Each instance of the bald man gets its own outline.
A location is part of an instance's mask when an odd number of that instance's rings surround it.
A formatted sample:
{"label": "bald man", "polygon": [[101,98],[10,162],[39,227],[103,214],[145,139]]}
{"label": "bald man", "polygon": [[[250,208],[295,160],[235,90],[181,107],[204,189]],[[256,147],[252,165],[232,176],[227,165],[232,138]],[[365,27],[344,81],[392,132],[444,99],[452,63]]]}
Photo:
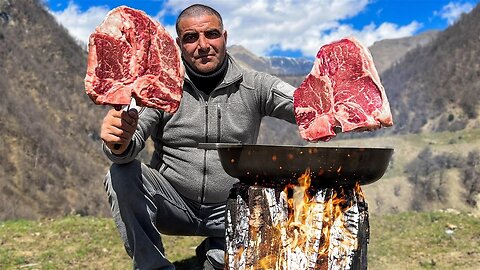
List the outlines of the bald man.
{"label": "bald man", "polygon": [[[240,67],[227,52],[227,32],[224,28],[222,18],[216,10],[205,5],[195,4],[181,11],[176,23],[177,36],[176,41],[181,51],[183,64],[186,71],[183,96],[178,111],[173,114],[150,108],[143,108],[139,114],[135,111],[125,112],[110,110],[103,120],[101,131],[105,154],[113,163],[105,179],[105,185],[114,218],[128,254],[132,257],[134,269],[176,269],[167,258],[162,243],[161,234],[173,235],[206,236],[205,240],[196,250],[196,254],[203,269],[224,269],[225,231],[225,209],[229,191],[238,180],[226,174],[222,167],[217,151],[196,148],[199,143],[235,143],[256,144],[261,121],[264,116],[272,116],[295,124],[292,98],[294,87],[270,75]],[[153,140],[155,148],[150,164],[141,163],[136,158],[149,136]],[[120,148],[113,146],[121,142]]]}

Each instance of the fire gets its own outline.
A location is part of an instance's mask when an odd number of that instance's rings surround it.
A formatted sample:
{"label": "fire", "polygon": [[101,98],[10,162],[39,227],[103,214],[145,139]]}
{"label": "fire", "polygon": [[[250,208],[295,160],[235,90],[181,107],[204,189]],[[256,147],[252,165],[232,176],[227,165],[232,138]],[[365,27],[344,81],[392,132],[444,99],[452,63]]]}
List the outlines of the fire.
{"label": "fire", "polygon": [[[331,253],[333,248],[339,253],[357,249],[356,231],[354,235],[346,225],[345,214],[353,204],[347,195],[347,191],[342,188],[329,188],[318,190],[316,195],[312,195],[310,169],[298,178],[298,185],[288,184],[283,191],[287,198],[288,216],[286,222],[277,225],[278,237],[282,238],[277,240],[284,244],[279,249],[280,256],[266,256],[259,261],[258,269],[320,269],[329,268]],[[356,184],[353,193],[363,197],[360,185]],[[289,262],[280,258],[298,256],[295,260]],[[346,264],[346,262],[337,261],[336,264]]]}
{"label": "fire", "polygon": [[299,177],[298,181],[298,185],[288,185],[285,191],[287,195],[290,188],[293,192],[292,197],[288,199],[288,207],[294,214],[290,216],[288,224],[292,226],[302,225],[305,221],[308,210],[310,206],[310,201],[311,197],[308,193],[308,189],[311,185],[310,170],[308,169],[303,175]]}
{"label": "fire", "polygon": [[360,212],[363,207],[363,195],[360,185],[345,187],[320,187],[313,185],[309,169],[297,179],[297,183],[288,185],[282,190],[258,187],[248,187],[249,202],[244,201],[242,196],[237,196],[236,220],[238,230],[233,230],[233,226],[227,228],[227,236],[237,240],[230,243],[228,257],[230,269],[243,270],[282,270],[351,269],[354,265],[355,257],[359,249],[359,239],[363,239],[359,232],[361,217]]}

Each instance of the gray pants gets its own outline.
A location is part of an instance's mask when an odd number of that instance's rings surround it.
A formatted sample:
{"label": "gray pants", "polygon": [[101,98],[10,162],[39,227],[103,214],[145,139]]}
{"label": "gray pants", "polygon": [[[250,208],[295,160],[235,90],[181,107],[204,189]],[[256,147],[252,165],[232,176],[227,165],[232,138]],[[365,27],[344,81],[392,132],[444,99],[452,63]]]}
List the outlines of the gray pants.
{"label": "gray pants", "polygon": [[174,235],[203,236],[208,237],[197,250],[197,257],[201,257],[201,262],[205,261],[205,268],[209,268],[209,264],[222,269],[225,241],[225,203],[209,205],[203,205],[191,200],[182,197],[158,171],[153,169],[137,160],[126,164],[113,164],[105,179],[104,183],[108,196],[112,214],[128,254],[133,260],[133,269],[176,269],[166,258],[160,234]]}

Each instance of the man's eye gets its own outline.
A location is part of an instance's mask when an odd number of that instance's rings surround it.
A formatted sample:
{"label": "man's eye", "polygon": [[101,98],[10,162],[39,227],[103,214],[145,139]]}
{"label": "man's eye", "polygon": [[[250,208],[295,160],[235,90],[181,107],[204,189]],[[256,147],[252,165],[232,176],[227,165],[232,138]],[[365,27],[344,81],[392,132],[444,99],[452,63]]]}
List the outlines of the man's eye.
{"label": "man's eye", "polygon": [[208,39],[215,39],[220,37],[221,36],[221,32],[217,30],[214,30],[210,31],[206,31],[205,33],[205,37]]}
{"label": "man's eye", "polygon": [[191,33],[193,34],[185,34],[182,39],[183,42],[186,43],[192,43],[196,41],[197,41],[198,38],[198,34],[194,33],[196,34]]}

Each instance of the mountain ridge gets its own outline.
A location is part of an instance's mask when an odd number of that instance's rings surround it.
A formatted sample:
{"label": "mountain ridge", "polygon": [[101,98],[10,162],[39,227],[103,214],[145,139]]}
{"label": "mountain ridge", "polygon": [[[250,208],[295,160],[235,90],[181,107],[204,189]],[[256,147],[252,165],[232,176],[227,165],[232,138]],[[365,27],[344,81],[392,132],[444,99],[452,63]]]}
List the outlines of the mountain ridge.
{"label": "mountain ridge", "polygon": [[258,56],[251,52],[247,49],[240,45],[233,45],[228,47],[228,51],[236,58],[243,67],[258,70],[277,76],[304,76],[310,71],[313,64],[313,60],[306,57],[298,58],[275,56],[266,57]]}

